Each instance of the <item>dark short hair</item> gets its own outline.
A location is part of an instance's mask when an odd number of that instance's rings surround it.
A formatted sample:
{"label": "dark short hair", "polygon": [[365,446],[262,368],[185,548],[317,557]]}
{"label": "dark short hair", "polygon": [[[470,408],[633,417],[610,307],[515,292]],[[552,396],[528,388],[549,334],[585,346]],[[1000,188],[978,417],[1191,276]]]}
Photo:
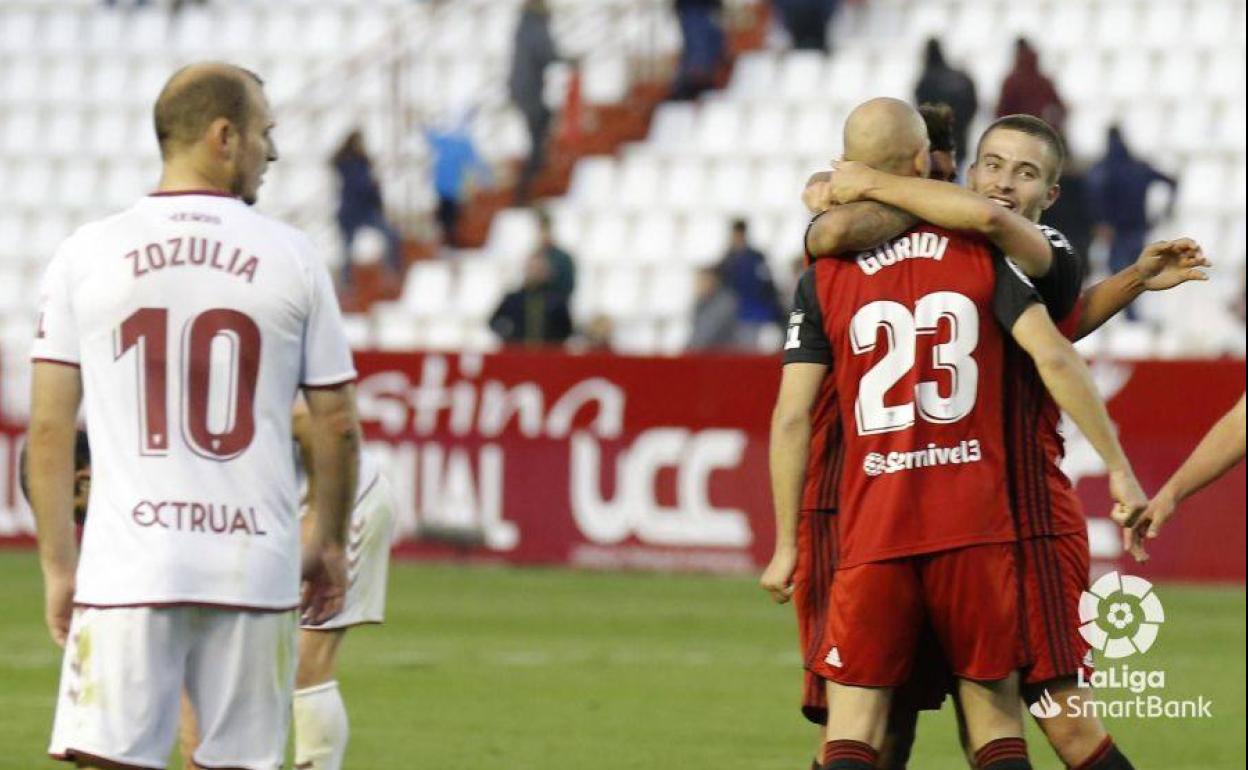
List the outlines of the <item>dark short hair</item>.
{"label": "dark short hair", "polygon": [[248,78],[257,85],[264,84],[259,76],[249,70],[238,68],[238,72],[220,71],[205,72],[171,89],[177,77],[176,73],[165,86],[158,98],[153,111],[154,125],[162,156],[167,157],[171,150],[190,145],[200,138],[214,120],[225,118],[241,130],[249,125],[252,109],[247,83]]}
{"label": "dark short hair", "polygon": [[955,151],[954,133],[954,114],[951,106],[942,102],[937,103],[925,103],[919,106],[918,110],[926,125],[932,151],[938,151],[951,153]]}
{"label": "dark short hair", "polygon": [[[74,452],[74,458],[75,472],[91,467],[91,457],[88,436],[84,430],[79,429],[76,434]],[[27,447],[24,442],[19,454],[19,487],[24,498],[29,505],[30,499],[28,473]]]}
{"label": "dark short hair", "polygon": [[1057,162],[1051,173],[1050,181],[1055,182],[1061,177],[1067,156],[1067,152],[1064,141],[1058,132],[1046,122],[1034,116],[1022,114],[1014,114],[999,118],[989,125],[981,135],[979,147],[982,148],[983,141],[995,130],[1001,129],[1017,131],[1039,138],[1049,147]]}
{"label": "dark short hair", "polygon": [[732,220],[731,227],[732,231],[744,234],[748,232],[748,224],[744,218],[736,218]]}

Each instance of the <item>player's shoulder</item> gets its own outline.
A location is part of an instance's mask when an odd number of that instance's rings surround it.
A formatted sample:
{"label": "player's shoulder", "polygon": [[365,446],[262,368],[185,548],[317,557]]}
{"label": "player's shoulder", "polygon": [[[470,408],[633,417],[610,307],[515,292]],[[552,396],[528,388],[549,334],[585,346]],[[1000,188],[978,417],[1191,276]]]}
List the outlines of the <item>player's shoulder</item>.
{"label": "player's shoulder", "polygon": [[1074,250],[1070,241],[1060,230],[1045,224],[1037,223],[1036,226],[1048,240],[1053,247],[1062,251],[1073,253]]}

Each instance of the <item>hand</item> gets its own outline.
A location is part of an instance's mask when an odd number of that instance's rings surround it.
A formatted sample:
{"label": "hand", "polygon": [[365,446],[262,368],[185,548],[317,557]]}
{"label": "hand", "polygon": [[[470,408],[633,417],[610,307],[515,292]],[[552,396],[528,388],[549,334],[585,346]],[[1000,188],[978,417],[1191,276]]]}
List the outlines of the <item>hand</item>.
{"label": "hand", "polygon": [[809,179],[802,193],[802,200],[803,204],[811,214],[819,214],[834,205],[830,197],[829,181],[831,176],[831,172],[823,171],[814,173]]}
{"label": "hand", "polygon": [[313,545],[305,551],[303,561],[303,582],[300,608],[302,625],[319,625],[336,616],[343,608],[348,579],[346,554],[342,546],[338,544],[323,544],[318,547]]}
{"label": "hand", "polygon": [[1148,505],[1148,500],[1133,472],[1130,468],[1119,470],[1111,471],[1109,475],[1110,493],[1116,503],[1112,512],[1111,516],[1116,523],[1125,528],[1133,527]]}
{"label": "hand", "polygon": [[792,548],[778,547],[760,579],[760,587],[769,593],[775,602],[780,604],[787,603],[792,597],[794,590],[793,576],[796,566],[796,551]]}
{"label": "hand", "polygon": [[1124,530],[1124,547],[1139,561],[1145,561],[1148,557],[1144,545],[1146,539],[1150,540],[1158,537],[1162,527],[1175,511],[1177,504],[1174,494],[1165,487],[1149,502],[1146,509],[1132,527]]}
{"label": "hand", "polygon": [[64,647],[69,634],[73,609],[73,598],[75,590],[75,579],[73,571],[63,572],[45,572],[45,620],[53,641],[60,647]]}
{"label": "hand", "polygon": [[828,182],[830,197],[833,202],[842,204],[855,202],[863,199],[870,188],[874,186],[875,178],[877,172],[859,161],[832,161],[832,172]]}
{"label": "hand", "polygon": [[1151,291],[1160,291],[1172,288],[1182,283],[1193,280],[1208,280],[1207,274],[1199,268],[1212,265],[1204,256],[1200,244],[1189,238],[1181,238],[1176,240],[1155,242],[1146,246],[1137,259],[1135,265],[1145,289]]}

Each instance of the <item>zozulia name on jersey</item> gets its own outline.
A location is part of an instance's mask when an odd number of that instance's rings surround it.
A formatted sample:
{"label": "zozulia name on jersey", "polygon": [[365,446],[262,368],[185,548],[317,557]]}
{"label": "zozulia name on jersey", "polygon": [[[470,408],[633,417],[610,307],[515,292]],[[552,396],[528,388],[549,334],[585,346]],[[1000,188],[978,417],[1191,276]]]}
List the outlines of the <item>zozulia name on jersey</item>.
{"label": "zozulia name on jersey", "polygon": [[252,283],[259,265],[259,257],[247,254],[241,249],[227,247],[219,241],[203,238],[186,238],[177,237],[150,243],[125,253],[124,258],[129,261],[135,278],[168,268],[179,267],[201,267],[222,271]]}
{"label": "zozulia name on jersey", "polygon": [[941,261],[948,246],[948,238],[931,232],[912,232],[868,251],[860,252],[855,260],[866,275],[874,275],[884,268],[892,266],[908,259],[926,258]]}

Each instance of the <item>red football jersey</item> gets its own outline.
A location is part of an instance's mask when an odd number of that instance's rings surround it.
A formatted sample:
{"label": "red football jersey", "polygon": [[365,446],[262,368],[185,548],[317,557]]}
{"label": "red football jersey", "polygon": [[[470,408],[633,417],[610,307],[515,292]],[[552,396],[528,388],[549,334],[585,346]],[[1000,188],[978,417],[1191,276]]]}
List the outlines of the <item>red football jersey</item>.
{"label": "red football jersey", "polygon": [[841,558],[839,567],[978,544],[1012,541],[1015,537],[1007,484],[1002,388],[1005,332],[1031,303],[1038,301],[1034,289],[983,240],[923,224],[880,247],[852,258],[821,260],[802,277],[786,344],[785,363],[806,361],[831,365],[838,400],[843,451],[839,496]]}

